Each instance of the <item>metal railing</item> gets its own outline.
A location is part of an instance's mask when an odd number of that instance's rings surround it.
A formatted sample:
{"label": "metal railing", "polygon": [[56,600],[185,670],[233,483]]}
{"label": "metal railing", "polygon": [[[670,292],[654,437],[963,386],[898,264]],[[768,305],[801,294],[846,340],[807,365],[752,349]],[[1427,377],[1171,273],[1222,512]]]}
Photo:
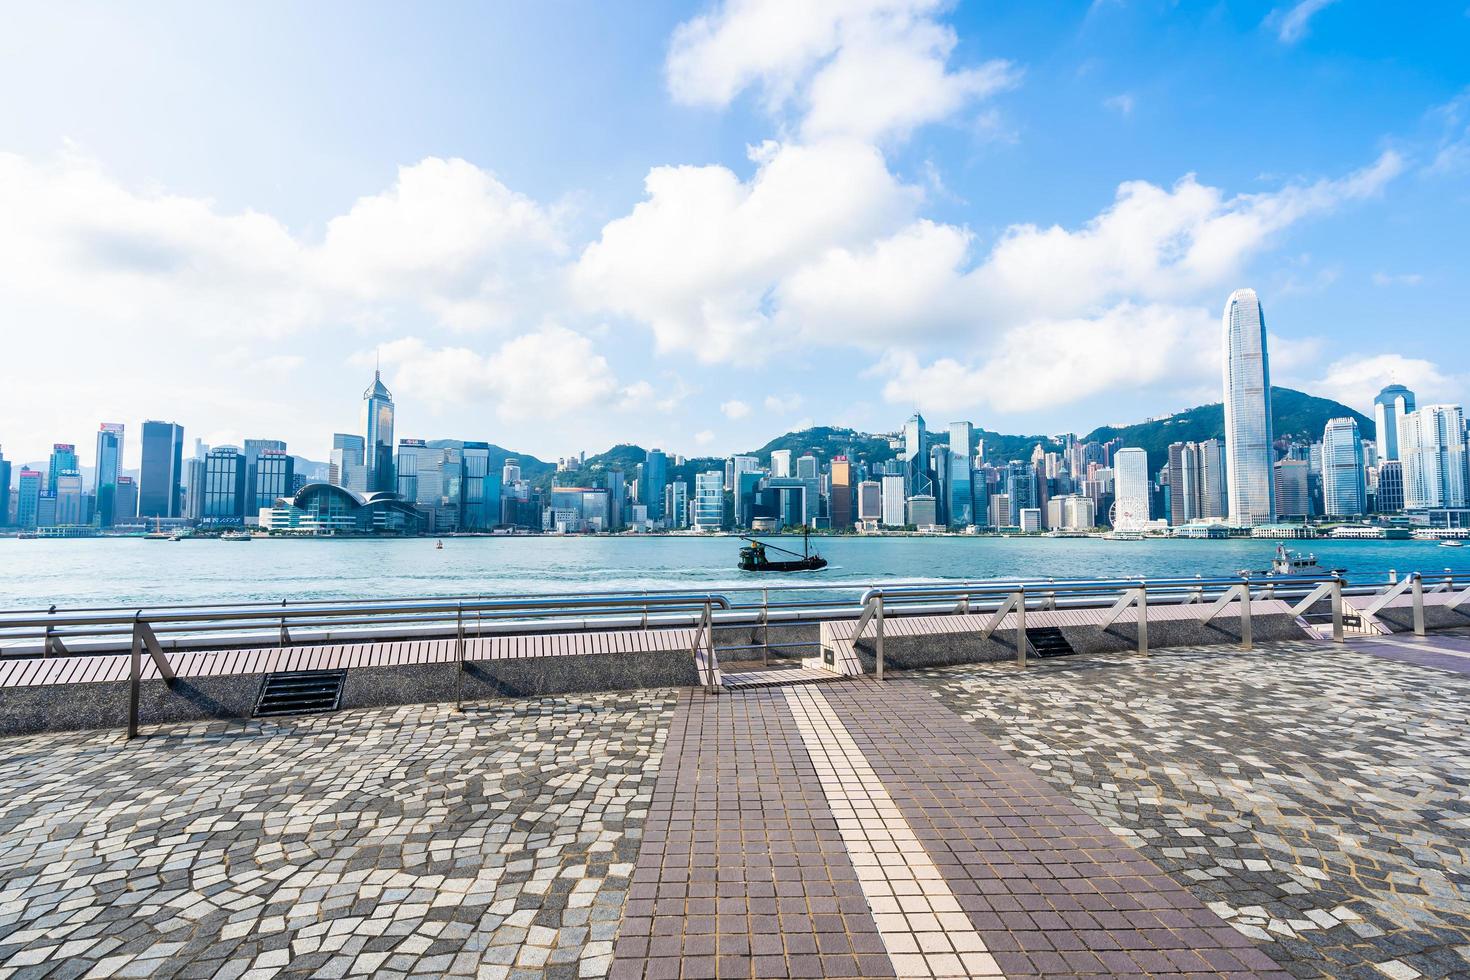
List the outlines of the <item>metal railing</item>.
{"label": "metal railing", "polygon": [[[286,647],[354,639],[381,641],[432,636],[453,636],[460,674],[466,670],[468,636],[694,627],[692,649],[701,686],[712,691],[718,686],[720,654],[759,654],[765,664],[773,651],[820,648],[812,639],[772,642],[771,629],[814,627],[829,621],[858,619],[854,643],[874,629],[877,680],[884,676],[885,617],[958,613],[989,613],[981,637],[987,638],[1013,615],[1018,665],[1026,665],[1029,646],[1026,623],[1027,611],[1105,608],[1100,628],[1107,629],[1132,607],[1136,612],[1138,653],[1149,655],[1148,610],[1154,604],[1208,604],[1201,622],[1238,614],[1242,648],[1252,647],[1251,599],[1278,598],[1298,617],[1323,600],[1330,604],[1333,641],[1344,641],[1344,596],[1366,597],[1361,614],[1370,618],[1406,593],[1412,596],[1414,633],[1425,634],[1424,594],[1453,592],[1448,609],[1470,602],[1470,572],[1448,570],[1348,580],[1335,574],[1257,577],[1245,576],[1099,580],[1034,579],[940,582],[832,582],[726,587],[717,592],[629,591],[588,594],[465,595],[413,600],[289,600],[144,608],[96,607],[68,610],[53,608],[0,613],[0,657],[85,655],[129,651],[129,734],[136,734],[143,652],[147,653],[168,685],[176,683],[166,651],[253,645]],[[760,643],[720,643],[717,631],[747,627],[760,633]]]}

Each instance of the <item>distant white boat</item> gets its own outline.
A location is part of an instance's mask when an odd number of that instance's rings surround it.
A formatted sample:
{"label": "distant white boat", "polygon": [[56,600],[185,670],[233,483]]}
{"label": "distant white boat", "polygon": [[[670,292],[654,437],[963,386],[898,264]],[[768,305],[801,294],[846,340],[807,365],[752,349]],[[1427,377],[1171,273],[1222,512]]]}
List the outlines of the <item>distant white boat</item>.
{"label": "distant white boat", "polygon": [[252,540],[252,536],[249,532],[241,531],[227,531],[221,534],[220,539],[224,541],[248,541]]}
{"label": "distant white boat", "polygon": [[1458,540],[1448,540],[1442,540],[1439,544],[1440,547],[1458,548],[1463,547],[1463,542]]}

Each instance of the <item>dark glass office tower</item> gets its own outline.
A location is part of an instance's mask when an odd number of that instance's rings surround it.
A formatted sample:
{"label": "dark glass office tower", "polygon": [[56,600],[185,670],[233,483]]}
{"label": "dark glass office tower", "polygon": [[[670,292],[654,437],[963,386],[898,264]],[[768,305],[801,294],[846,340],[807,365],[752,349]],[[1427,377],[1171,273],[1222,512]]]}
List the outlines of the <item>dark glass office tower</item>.
{"label": "dark glass office tower", "polygon": [[174,423],[148,420],[142,424],[142,458],[139,494],[139,517],[180,517],[184,430],[182,426]]}

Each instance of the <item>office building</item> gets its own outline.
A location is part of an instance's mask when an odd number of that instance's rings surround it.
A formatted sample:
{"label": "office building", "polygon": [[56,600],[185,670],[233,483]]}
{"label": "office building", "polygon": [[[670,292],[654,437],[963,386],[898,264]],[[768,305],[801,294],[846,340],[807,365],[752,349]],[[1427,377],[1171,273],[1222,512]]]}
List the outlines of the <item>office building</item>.
{"label": "office building", "polygon": [[792,464],[792,450],[773,450],[771,453],[770,476],[774,478],[788,478],[793,475]]}
{"label": "office building", "polygon": [[437,483],[429,476],[439,452],[428,447],[424,439],[400,438],[395,459],[396,486],[399,497],[405,501],[428,508],[437,502]]}
{"label": "office building", "polygon": [[1467,488],[1470,478],[1467,472],[1464,412],[1459,405],[1426,405],[1406,415],[1399,430],[1399,449],[1404,468],[1404,506],[1406,510],[1457,509],[1470,506]]}
{"label": "office building", "polygon": [[694,529],[700,531],[716,531],[722,529],[724,513],[723,472],[716,470],[710,470],[696,474],[693,525]]}
{"label": "office building", "polygon": [[924,418],[916,413],[906,421],[903,429],[901,454],[899,458],[904,479],[906,496],[932,494],[933,488],[929,468],[930,463],[929,440]]}
{"label": "office building", "polygon": [[56,503],[56,510],[51,526],[77,526],[89,523],[89,516],[86,512],[82,477],[77,469],[63,471],[55,475],[56,489],[54,495]]}
{"label": "office building", "polygon": [[857,487],[857,520],[861,522],[878,522],[882,520],[883,513],[882,506],[883,499],[882,486],[878,481],[866,480],[859,483]]}
{"label": "office building", "polygon": [[337,433],[333,435],[333,446],[329,459],[329,470],[328,483],[359,493],[368,493],[369,481],[365,464],[365,440],[363,436],[353,434]]}
{"label": "office building", "polygon": [[362,409],[362,427],[364,434],[364,465],[366,472],[367,488],[370,492],[393,491],[397,488],[393,468],[394,403],[391,395],[381,380],[380,372],[375,370],[374,382],[364,391]]}
{"label": "office building", "polygon": [[1378,453],[1381,460],[1400,460],[1399,430],[1405,417],[1416,410],[1414,393],[1403,385],[1391,384],[1382,389],[1374,399],[1374,416]]}
{"label": "office building", "polygon": [[952,422],[949,427],[949,438],[945,496],[948,527],[960,529],[976,524],[973,485],[973,473],[974,463],[970,449],[973,438],[973,426],[968,422]]}
{"label": "office building", "polygon": [[1229,518],[1238,527],[1272,522],[1277,514],[1272,466],[1274,459],[1269,365],[1265,319],[1257,295],[1252,288],[1233,291],[1222,315],[1222,352],[1225,428],[1225,447]]}
{"label": "office building", "polygon": [[892,527],[901,527],[906,523],[905,502],[905,478],[901,475],[884,475],[881,482],[881,524]]}
{"label": "office building", "polygon": [[1041,520],[1041,509],[1037,507],[1020,508],[1017,514],[1017,525],[1022,533],[1037,533],[1042,529]]}
{"label": "office building", "polygon": [[1113,467],[1115,490],[1115,502],[1114,527],[1123,530],[1136,530],[1142,528],[1151,518],[1151,493],[1147,454],[1144,449],[1136,448],[1122,448],[1115,454]]}
{"label": "office building", "polygon": [[198,523],[202,519],[206,482],[208,448],[206,447],[202,456],[192,457],[184,461],[184,473],[183,516],[190,522]]}
{"label": "office building", "polygon": [[[243,453],[246,463],[246,497],[245,516],[253,521],[260,507],[270,508],[278,497],[289,495],[290,481],[289,474],[283,482],[280,478],[281,464],[280,457],[286,455],[287,444],[281,440],[245,439],[243,445]],[[267,450],[279,455],[268,464],[271,472],[265,486],[260,486],[260,476],[258,470],[260,458]],[[294,463],[290,471],[294,474]]]}
{"label": "office building", "polygon": [[1012,461],[1004,468],[1005,494],[1009,507],[1008,513],[997,518],[999,522],[1003,517],[1005,526],[1015,526],[1020,524],[1020,510],[1028,508],[1040,508],[1041,504],[1035,471],[1032,465],[1018,461]]}
{"label": "office building", "polygon": [[11,487],[11,463],[3,459],[3,453],[0,453],[0,526],[7,526],[10,522]]}
{"label": "office building", "polygon": [[247,476],[245,456],[239,448],[232,446],[217,446],[209,450],[204,461],[205,466],[203,492],[199,506],[199,519],[206,523],[223,524],[242,524],[245,513]]}
{"label": "office building", "polygon": [[916,527],[932,527],[938,524],[937,506],[934,496],[929,494],[922,494],[907,499],[907,523]]}
{"label": "office building", "polygon": [[662,450],[656,448],[649,450],[646,454],[641,476],[639,481],[640,501],[648,507],[649,519],[655,522],[663,520],[665,516],[665,488],[668,483],[668,458]]}
{"label": "office building", "polygon": [[142,451],[139,494],[139,515],[143,517],[181,517],[184,431],[182,426],[174,423],[148,420],[142,424]]}
{"label": "office building", "polygon": [[115,524],[115,501],[118,480],[121,473],[124,437],[124,425],[116,423],[101,423],[97,437],[93,482],[94,517],[93,522],[97,527],[108,528]]}
{"label": "office building", "polygon": [[663,509],[665,527],[671,529],[686,529],[689,525],[689,489],[687,483],[680,481],[674,481],[665,486]]}
{"label": "office building", "polygon": [[808,454],[797,458],[795,478],[806,480],[817,480],[819,471],[818,461],[815,456]]}
{"label": "office building", "polygon": [[38,526],[39,506],[39,498],[44,489],[45,475],[38,471],[22,467],[17,477],[17,514],[16,525],[23,530],[33,530]]}
{"label": "office building", "polygon": [[80,468],[78,457],[73,444],[55,444],[49,459],[46,490],[54,495],[57,491],[59,475],[65,472],[78,472]]}
{"label": "office building", "polygon": [[1309,464],[1306,460],[1285,459],[1274,463],[1274,494],[1277,513],[1281,518],[1304,519],[1310,514],[1310,495],[1308,474]]}
{"label": "office building", "polygon": [[1402,511],[1405,503],[1404,492],[1403,464],[1399,459],[1381,462],[1377,470],[1377,482],[1375,491],[1374,508],[1378,513],[1396,513]]}
{"label": "office building", "polygon": [[830,466],[829,499],[829,515],[831,529],[851,530],[854,524],[853,509],[853,490],[851,466],[848,457],[844,455],[839,455],[832,458]]}
{"label": "office building", "polygon": [[113,519],[115,524],[134,520],[137,516],[138,502],[138,485],[132,476],[118,476],[114,498]]}
{"label": "office building", "polygon": [[1349,417],[1331,419],[1326,423],[1322,444],[1322,473],[1325,515],[1335,517],[1352,517],[1367,513],[1367,490],[1360,432],[1356,421]]}
{"label": "office building", "polygon": [[1011,522],[1010,499],[1007,493],[998,493],[989,495],[989,522],[991,527],[1000,528],[1012,526]]}

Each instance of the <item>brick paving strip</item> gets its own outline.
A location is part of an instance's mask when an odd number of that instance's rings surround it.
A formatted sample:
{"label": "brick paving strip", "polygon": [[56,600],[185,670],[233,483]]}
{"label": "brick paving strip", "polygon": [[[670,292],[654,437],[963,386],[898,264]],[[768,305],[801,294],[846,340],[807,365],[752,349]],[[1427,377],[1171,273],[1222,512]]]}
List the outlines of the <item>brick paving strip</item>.
{"label": "brick paving strip", "polygon": [[675,711],[616,946],[612,977],[765,977],[1125,975],[1284,976],[1273,962],[1163,872],[912,682],[859,682],[758,690],[713,696],[686,691]]}
{"label": "brick paving strip", "polygon": [[1351,645],[1354,650],[1391,660],[1438,668],[1464,674],[1470,674],[1470,645],[1464,636],[1443,635],[1427,640],[1379,637],[1354,641]]}

